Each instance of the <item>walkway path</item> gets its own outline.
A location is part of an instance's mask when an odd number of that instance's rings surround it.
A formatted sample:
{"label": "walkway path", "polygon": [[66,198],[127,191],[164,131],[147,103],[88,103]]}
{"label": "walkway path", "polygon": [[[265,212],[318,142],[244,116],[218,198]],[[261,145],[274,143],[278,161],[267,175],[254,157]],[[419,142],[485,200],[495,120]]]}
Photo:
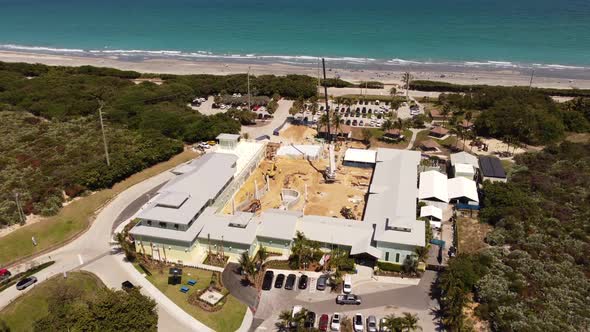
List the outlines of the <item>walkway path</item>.
{"label": "walkway path", "polygon": [[424,129],[420,129],[412,128],[409,130],[412,132],[412,136],[408,145],[406,148],[406,150],[410,150],[412,149],[417,136],[418,132],[422,131]]}

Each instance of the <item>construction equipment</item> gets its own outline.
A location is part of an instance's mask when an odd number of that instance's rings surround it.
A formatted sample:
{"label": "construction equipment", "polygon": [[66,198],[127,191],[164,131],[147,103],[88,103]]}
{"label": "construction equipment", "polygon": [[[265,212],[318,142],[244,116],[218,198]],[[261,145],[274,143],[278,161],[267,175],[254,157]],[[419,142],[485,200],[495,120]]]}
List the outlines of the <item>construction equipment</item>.
{"label": "construction equipment", "polygon": [[345,206],[347,207],[342,207],[342,209],[340,211],[341,215],[346,219],[355,219],[355,216],[353,211],[351,207]]}
{"label": "construction equipment", "polygon": [[249,212],[254,213],[259,210],[260,210],[261,206],[261,204],[260,200],[256,199],[255,199],[243,209],[243,212]]}
{"label": "construction equipment", "polygon": [[325,174],[325,181],[329,183],[335,181],[336,179],[336,164],[334,146],[335,145],[331,144],[329,146],[329,165],[326,169]]}
{"label": "construction equipment", "polygon": [[267,176],[269,178],[274,179],[275,176],[277,171],[277,167],[275,162],[273,162],[271,166],[267,172],[266,172],[265,176]]}

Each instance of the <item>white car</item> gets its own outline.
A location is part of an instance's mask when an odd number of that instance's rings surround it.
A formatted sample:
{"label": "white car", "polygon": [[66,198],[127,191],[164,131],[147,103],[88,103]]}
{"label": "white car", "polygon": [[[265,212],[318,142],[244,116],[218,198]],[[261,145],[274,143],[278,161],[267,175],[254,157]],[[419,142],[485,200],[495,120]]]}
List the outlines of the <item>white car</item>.
{"label": "white car", "polygon": [[210,149],[210,145],[209,144],[205,142],[202,142],[198,144],[198,148],[199,147],[203,149]]}
{"label": "white car", "polygon": [[364,332],[364,318],[362,314],[358,313],[354,315],[353,322],[353,328],[355,332]]}
{"label": "white car", "polygon": [[341,314],[339,313],[334,313],[331,320],[330,327],[331,331],[340,331],[341,321]]}
{"label": "white car", "polygon": [[343,281],[343,293],[346,294],[350,294],[352,291],[352,279],[350,275],[346,275]]}

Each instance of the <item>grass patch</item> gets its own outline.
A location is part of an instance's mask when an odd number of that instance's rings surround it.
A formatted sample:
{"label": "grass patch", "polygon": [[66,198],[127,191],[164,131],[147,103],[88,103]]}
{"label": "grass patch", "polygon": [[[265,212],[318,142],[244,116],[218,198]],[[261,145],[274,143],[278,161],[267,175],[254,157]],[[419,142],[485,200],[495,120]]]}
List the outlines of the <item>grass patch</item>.
{"label": "grass patch", "polygon": [[421,143],[429,138],[429,129],[427,129],[422,131],[421,131],[416,134],[415,142],[414,143],[413,148],[417,148],[419,147]]}
{"label": "grass patch", "polygon": [[196,279],[198,283],[194,286],[189,286],[190,290],[187,294],[179,292],[180,285],[168,285],[168,279],[167,268],[162,274],[158,271],[153,271],[151,276],[146,278],[159,289],[164,294],[186,312],[214,330],[219,331],[235,331],[240,327],[247,307],[230,294],[225,297],[226,302],[221,310],[214,312],[208,312],[195,305],[191,305],[188,301],[189,295],[209,286],[213,272],[189,267],[183,267],[183,275],[182,282],[185,286],[188,279]]}
{"label": "grass patch", "polygon": [[33,331],[33,325],[35,321],[48,315],[48,305],[47,301],[51,289],[62,284],[69,288],[77,288],[81,290],[83,295],[90,297],[95,296],[97,289],[101,289],[105,287],[98,277],[91,273],[82,271],[82,272],[70,272],[66,280],[60,275],[54,277],[42,283],[37,285],[30,291],[17,299],[0,312],[0,319],[6,322],[11,331]]}
{"label": "grass patch", "polygon": [[490,225],[480,222],[476,219],[465,217],[457,218],[458,248],[459,253],[473,253],[489,246],[483,241],[492,228]]}
{"label": "grass patch", "polygon": [[[169,160],[158,164],[133,175],[126,179],[116,184],[111,188],[98,191],[88,196],[74,201],[61,209],[59,213],[40,222],[19,229],[5,236],[0,239],[0,266],[9,265],[21,259],[38,253],[63,243],[85,230],[88,226],[94,213],[110,200],[126,189],[144,180],[154,176],[183,162],[195,158],[198,154],[192,151],[188,150],[175,156]],[[31,239],[34,235],[38,245],[33,246]]]}

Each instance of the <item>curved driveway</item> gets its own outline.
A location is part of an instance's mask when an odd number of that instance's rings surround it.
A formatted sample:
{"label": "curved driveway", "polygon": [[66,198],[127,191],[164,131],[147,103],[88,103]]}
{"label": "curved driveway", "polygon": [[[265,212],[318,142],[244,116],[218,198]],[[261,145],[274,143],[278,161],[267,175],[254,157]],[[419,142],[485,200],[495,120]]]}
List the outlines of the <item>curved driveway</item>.
{"label": "curved driveway", "polygon": [[[72,242],[51,252],[36,258],[29,262],[21,264],[21,268],[32,263],[39,263],[54,260],[55,264],[39,272],[36,276],[41,282],[55,275],[59,275],[82,268],[98,275],[108,287],[119,288],[122,281],[129,280],[136,284],[140,285],[147,280],[141,277],[138,272],[133,269],[131,265],[123,263],[119,253],[112,253],[112,232],[117,223],[121,223],[126,216],[132,216],[143,203],[149,199],[148,195],[173,177],[172,173],[166,171],[133,186],[121,193],[99,212],[88,231]],[[158,323],[160,331],[173,331],[177,332],[194,330],[203,331],[210,330],[174,304],[164,302],[163,295],[156,289],[150,289],[148,285],[142,291],[157,300],[159,317]],[[15,287],[11,287],[0,293],[0,310],[31,288],[22,292],[17,291]]]}

